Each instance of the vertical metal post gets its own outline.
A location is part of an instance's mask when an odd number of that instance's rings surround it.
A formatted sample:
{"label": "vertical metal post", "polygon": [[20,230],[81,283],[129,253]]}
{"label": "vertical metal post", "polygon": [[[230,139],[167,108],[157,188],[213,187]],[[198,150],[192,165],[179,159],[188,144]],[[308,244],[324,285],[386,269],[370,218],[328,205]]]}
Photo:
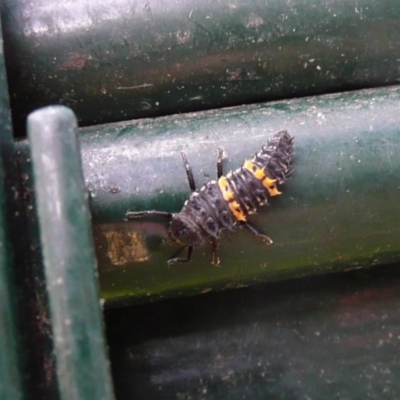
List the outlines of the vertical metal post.
{"label": "vertical metal post", "polygon": [[86,189],[84,184],[79,146],[76,135],[77,124],[75,114],[69,109],[62,106],[54,106],[41,109],[28,116],[28,132],[31,149],[35,187],[35,194],[52,322],[60,395],[62,399],[80,399],[107,400],[113,398],[112,385],[105,348],[96,266]]}

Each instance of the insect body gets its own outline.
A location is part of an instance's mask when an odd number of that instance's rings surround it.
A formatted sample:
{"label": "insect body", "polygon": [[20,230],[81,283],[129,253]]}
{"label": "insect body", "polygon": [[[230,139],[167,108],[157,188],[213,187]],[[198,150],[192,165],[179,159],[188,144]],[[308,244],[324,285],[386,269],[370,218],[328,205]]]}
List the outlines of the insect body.
{"label": "insect body", "polygon": [[247,220],[247,216],[256,212],[256,208],[268,203],[268,197],[279,195],[278,185],[283,184],[292,170],[293,146],[293,139],[286,130],[275,134],[262,149],[249,160],[246,160],[240,168],[224,176],[222,165],[222,152],[220,148],[217,166],[218,181],[211,181],[196,191],[192,170],[187,160],[185,153],[181,153],[192,193],[179,213],[172,213],[154,210],[134,212],[130,211],[125,214],[128,219],[137,218],[146,215],[161,215],[171,220],[168,232],[170,238],[188,250],[187,258],[171,258],[167,263],[187,262],[191,261],[193,248],[210,241],[212,246],[212,264],[220,264],[217,255],[218,242],[222,229],[232,230],[237,223],[247,228],[254,235],[260,238],[267,244],[271,244],[272,240],[267,236],[257,231]]}

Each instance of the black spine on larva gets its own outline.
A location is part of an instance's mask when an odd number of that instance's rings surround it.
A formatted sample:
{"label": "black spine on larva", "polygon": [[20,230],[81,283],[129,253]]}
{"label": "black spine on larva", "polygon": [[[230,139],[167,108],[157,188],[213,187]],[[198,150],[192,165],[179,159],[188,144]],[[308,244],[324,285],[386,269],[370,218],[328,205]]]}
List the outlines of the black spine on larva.
{"label": "black spine on larva", "polygon": [[208,237],[218,239],[221,231],[223,228],[232,229],[236,221],[229,209],[228,204],[224,199],[222,194],[218,187],[217,182],[213,181],[208,183],[198,192],[193,192],[179,214],[193,222],[191,229],[195,231],[198,238],[199,238],[203,241]]}
{"label": "black spine on larva", "polygon": [[293,137],[291,137],[287,131],[280,131],[269,140],[267,145],[263,146],[261,151],[254,156],[253,162],[259,166],[265,168],[265,172],[269,178],[277,180],[277,183],[281,184],[285,182],[287,175],[292,171],[293,145]]}
{"label": "black spine on larva", "polygon": [[[281,131],[273,136],[251,160],[258,168],[263,169],[267,177],[276,181],[276,183],[281,184],[285,182],[287,176],[291,171],[292,167],[293,147],[293,139],[287,131]],[[256,211],[256,206],[260,206],[268,203],[268,191],[261,179],[257,179],[248,169],[242,167],[226,176],[230,183],[234,193],[235,199],[239,204],[243,212],[246,216]]]}

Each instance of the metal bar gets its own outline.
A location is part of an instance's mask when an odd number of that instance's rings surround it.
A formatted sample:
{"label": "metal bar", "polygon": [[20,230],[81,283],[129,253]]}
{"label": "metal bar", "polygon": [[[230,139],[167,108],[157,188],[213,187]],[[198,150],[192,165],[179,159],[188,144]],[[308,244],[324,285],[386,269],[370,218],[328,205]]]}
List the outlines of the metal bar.
{"label": "metal bar", "polygon": [[72,111],[63,106],[53,106],[34,112],[28,118],[28,129],[31,151],[35,184],[35,194],[51,314],[60,394],[62,399],[113,399],[112,387],[105,347],[99,298],[96,267],[85,186],[83,180],[79,147],[76,135],[76,119]]}
{"label": "metal bar", "polygon": [[20,135],[24,129],[25,116],[36,108],[50,104],[68,105],[75,110],[81,125],[86,125],[242,104],[398,83],[398,54],[400,50],[400,5],[398,0],[319,0],[318,5],[308,0],[250,2],[246,0],[229,1],[193,0],[162,2],[158,0],[104,0],[100,2],[81,0],[77,6],[76,2],[9,0],[2,0],[4,39],[14,121]]}
{"label": "metal bar", "polygon": [[[110,306],[235,287],[273,280],[400,261],[400,208],[400,192],[396,182],[400,172],[400,127],[400,86],[247,106],[85,128],[80,130],[84,173],[90,194],[102,294]],[[179,248],[167,240],[165,219],[149,219],[124,221],[126,211],[159,210],[170,212],[179,211],[190,192],[179,152],[184,150],[193,169],[198,187],[215,177],[218,149],[223,146],[228,156],[224,163],[225,171],[239,167],[245,159],[259,150],[261,145],[274,133],[285,128],[295,137],[295,173],[282,189],[283,195],[271,199],[271,206],[262,208],[251,220],[275,241],[268,247],[241,228],[236,234],[224,233],[219,249],[221,268],[212,267],[209,262],[210,247],[194,248],[192,264],[167,266],[167,261]],[[26,154],[26,142],[20,142],[20,151]]]}

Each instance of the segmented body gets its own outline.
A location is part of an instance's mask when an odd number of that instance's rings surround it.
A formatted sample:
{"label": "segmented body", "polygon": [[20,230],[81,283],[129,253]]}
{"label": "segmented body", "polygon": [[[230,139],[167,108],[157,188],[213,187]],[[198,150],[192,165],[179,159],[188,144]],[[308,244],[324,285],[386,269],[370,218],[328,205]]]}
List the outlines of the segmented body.
{"label": "segmented body", "polygon": [[[216,181],[209,182],[198,191],[193,192],[182,208],[181,212],[175,215],[176,224],[173,219],[169,229],[170,236],[177,241],[184,245],[199,245],[208,238],[218,239],[222,229],[231,230],[237,222],[246,222],[249,214],[255,213],[257,208],[267,203],[269,196],[275,196],[282,193],[278,191],[277,184],[283,184],[292,167],[293,147],[293,139],[287,131],[281,131],[273,136],[263,148],[249,160],[246,160],[242,166],[234,171],[229,172],[226,176],[222,176]],[[187,238],[190,234],[192,239]]]}
{"label": "segmented body", "polygon": [[220,264],[217,255],[218,240],[223,229],[230,230],[238,223],[245,227],[254,235],[260,238],[269,245],[273,242],[269,237],[257,231],[247,220],[248,215],[256,212],[257,208],[267,203],[269,197],[281,194],[276,186],[284,183],[292,169],[293,147],[293,139],[287,131],[281,131],[273,136],[263,148],[249,160],[245,161],[241,167],[225,176],[222,173],[222,155],[221,151],[217,165],[218,175],[218,180],[209,182],[198,191],[196,189],[192,171],[185,154],[181,153],[192,193],[179,213],[173,213],[155,210],[141,211],[129,211],[125,214],[127,219],[139,218],[145,216],[163,216],[171,220],[168,230],[168,234],[173,241],[188,249],[187,256],[183,258],[175,257],[168,260],[169,264],[191,261],[194,247],[210,240],[212,247],[212,255],[211,260],[213,264]]}

